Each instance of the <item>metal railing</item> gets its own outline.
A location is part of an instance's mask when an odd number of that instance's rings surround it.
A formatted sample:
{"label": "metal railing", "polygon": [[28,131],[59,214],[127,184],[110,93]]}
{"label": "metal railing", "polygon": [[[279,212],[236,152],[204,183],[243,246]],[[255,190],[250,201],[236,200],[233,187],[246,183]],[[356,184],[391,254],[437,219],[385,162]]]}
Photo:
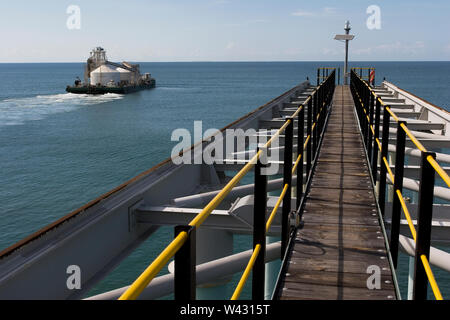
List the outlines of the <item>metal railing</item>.
{"label": "metal railing", "polygon": [[336,72],[337,70],[337,84],[340,84],[340,68],[330,67],[319,67],[317,71],[317,87],[323,81],[328,78],[331,73],[331,72],[335,71]]}
{"label": "metal railing", "polygon": [[[443,298],[429,264],[429,258],[431,239],[433,200],[435,181],[435,171],[450,188],[450,178],[436,161],[436,154],[427,150],[412,133],[407,126],[407,122],[402,120],[394,113],[389,105],[385,104],[366,81],[364,81],[352,68],[351,77],[351,88],[367,154],[371,167],[373,180],[375,184],[379,178],[378,203],[383,219],[385,214],[386,182],[387,174],[392,182],[394,193],[392,207],[391,230],[389,245],[393,266],[397,269],[401,212],[403,210],[416,245],[415,258],[413,293],[413,300],[423,300],[427,298],[427,290],[429,282],[436,299],[441,301]],[[417,232],[412,221],[411,216],[402,194],[405,158],[406,135],[421,152],[421,153]],[[389,131],[391,118],[396,122],[396,144],[394,173],[390,168],[388,160]],[[380,125],[382,126],[382,135],[380,143]],[[380,172],[378,177],[378,162],[380,162]],[[381,112],[383,112],[383,119],[380,123]]]}
{"label": "metal railing", "polygon": [[[304,198],[303,185],[303,172],[304,167],[302,157],[306,152],[306,170],[307,184],[311,177],[313,160],[317,157],[319,142],[323,132],[335,86],[335,69],[329,75],[298,108],[286,121],[283,125],[271,138],[227,184],[202,210],[188,225],[175,227],[175,238],[144,271],[121,296],[119,300],[135,300],[171,258],[175,256],[174,289],[175,300],[195,300],[196,278],[195,273],[195,231],[207,218],[247,173],[255,166],[254,202],[253,253],[235,292],[232,299],[238,298],[247,279],[253,269],[253,276],[252,299],[264,300],[265,254],[265,236],[281,203],[283,201],[281,223],[281,256],[284,257],[292,230],[289,220],[292,214],[291,207],[292,175],[297,169],[296,197],[297,197],[295,213],[298,217],[300,213]],[[284,154],[283,190],[267,221],[265,215],[267,207],[267,176],[261,172],[265,165],[261,160],[274,140],[279,138],[283,131],[285,135]],[[293,166],[293,137],[294,122],[298,118],[298,156]],[[307,106],[306,137],[304,139],[305,113],[305,106]]]}
{"label": "metal railing", "polygon": [[[358,75],[359,72],[359,78],[365,81],[369,82],[369,81],[371,78],[371,74],[373,71],[373,80],[371,81],[370,82],[371,85],[375,85],[375,68],[373,67],[354,67],[350,70],[353,71]],[[366,76],[365,74],[366,72]]]}

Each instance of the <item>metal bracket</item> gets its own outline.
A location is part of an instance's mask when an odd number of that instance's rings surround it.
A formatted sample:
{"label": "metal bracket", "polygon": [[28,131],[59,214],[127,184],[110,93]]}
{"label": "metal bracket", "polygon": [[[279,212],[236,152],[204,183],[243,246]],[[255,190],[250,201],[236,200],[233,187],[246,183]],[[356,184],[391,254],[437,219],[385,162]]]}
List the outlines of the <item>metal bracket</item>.
{"label": "metal bracket", "polygon": [[295,228],[299,227],[300,223],[301,225],[302,223],[300,219],[300,216],[295,209],[290,212],[289,219],[290,217],[290,224],[291,228]]}
{"label": "metal bracket", "polygon": [[144,204],[144,203],[143,199],[140,199],[131,206],[128,209],[128,226],[129,232],[133,232],[135,230],[138,223],[137,222],[137,210],[140,206]]}

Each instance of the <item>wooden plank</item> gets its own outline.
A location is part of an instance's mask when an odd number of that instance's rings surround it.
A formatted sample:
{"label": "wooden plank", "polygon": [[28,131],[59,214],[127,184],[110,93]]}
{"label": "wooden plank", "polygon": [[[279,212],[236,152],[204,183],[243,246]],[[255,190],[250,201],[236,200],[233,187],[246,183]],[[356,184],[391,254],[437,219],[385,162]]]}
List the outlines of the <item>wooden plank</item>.
{"label": "wooden plank", "polygon": [[[319,158],[321,162],[326,162],[345,163],[351,163],[359,165],[359,167],[364,168],[368,167],[366,165],[361,163],[360,159],[358,159],[352,155],[352,158],[348,158],[350,157],[350,155],[345,158],[338,157],[335,155],[331,154],[329,155],[325,155]],[[336,164],[337,167],[340,164]]]}
{"label": "wooden plank", "polygon": [[373,193],[369,191],[365,190],[345,189],[334,189],[320,188],[316,188],[311,191],[308,197],[311,201],[323,200],[331,203],[336,202],[344,204],[357,204],[366,205],[370,206],[375,207]]}
{"label": "wooden plank", "polygon": [[336,239],[331,238],[327,239],[319,238],[316,236],[310,236],[307,240],[314,240],[318,245],[325,246],[339,246],[343,248],[366,250],[385,250],[385,246],[384,242],[378,241],[374,241],[374,239],[365,239],[357,235],[352,238],[334,238]]}
{"label": "wooden plank", "polygon": [[309,216],[313,217],[316,216],[330,216],[351,217],[370,218],[376,220],[378,217],[376,207],[373,205],[361,205],[353,203],[345,204],[344,205],[338,202],[331,202],[325,199],[325,200],[318,199],[314,201],[315,198],[308,197],[304,212],[305,220]]}
{"label": "wooden plank", "polygon": [[317,237],[311,237],[310,239],[316,241],[318,245],[329,245],[334,246],[338,245],[343,247],[357,249],[374,249],[376,250],[381,249],[385,249],[384,242],[375,241],[371,240],[365,240],[361,237],[358,239],[347,239],[349,238],[341,239],[320,239]]}
{"label": "wooden plank", "polygon": [[353,176],[357,178],[361,178],[366,179],[370,181],[370,179],[367,174],[368,174],[368,170],[366,168],[357,166],[352,166],[348,164],[344,165],[333,165],[325,166],[327,165],[316,166],[322,170],[320,172],[316,170],[315,176],[317,179],[326,178],[332,179],[336,179],[336,177],[341,177],[343,172],[345,174],[344,179]]}
{"label": "wooden plank", "polygon": [[[367,257],[379,258],[386,255],[386,250],[382,248],[350,248],[348,247],[344,248],[337,245],[321,245],[317,241],[307,240],[302,240],[300,241],[296,241],[296,247],[290,254],[290,258],[304,260],[321,256],[326,260],[331,260],[340,257],[349,261],[359,261],[363,260]],[[381,271],[386,273],[390,273],[390,269],[383,270]],[[387,260],[379,262],[382,264],[386,262],[387,264]]]}
{"label": "wooden plank", "polygon": [[365,226],[361,226],[345,225],[336,228],[336,226],[311,224],[308,229],[303,229],[298,231],[298,236],[302,237],[315,236],[322,239],[335,239],[341,237],[352,239],[361,238],[369,240],[373,239],[377,239],[378,236],[381,236],[381,232],[380,232],[378,227],[369,225]]}
{"label": "wooden plank", "polygon": [[[319,284],[329,286],[346,287],[363,288],[367,288],[367,283],[368,279],[371,275],[371,273],[354,273],[348,272],[344,273],[340,272],[318,271],[314,270],[304,270],[303,272],[292,275],[288,273],[286,277],[286,282],[289,286],[290,281],[291,282],[302,284]],[[390,274],[381,274],[380,281],[380,290],[393,290],[394,288],[392,282],[392,275]]]}
{"label": "wooden plank", "polygon": [[391,300],[395,299],[395,296],[391,290],[369,290],[365,288],[344,287],[340,287],[333,285],[311,284],[290,282],[286,282],[286,286],[283,288],[282,295],[284,299],[289,300],[345,300],[343,299],[352,300]]}
{"label": "wooden plank", "polygon": [[347,179],[337,180],[323,178],[319,178],[312,182],[311,187],[319,188],[332,189],[339,189],[341,186],[341,184],[344,184],[347,189],[352,189],[367,190],[367,186],[371,183],[370,180],[365,180],[361,179],[362,180],[353,179],[357,177],[358,176],[349,176],[345,178]]}
{"label": "wooden plank", "polygon": [[315,174],[319,174],[341,175],[343,172],[346,175],[355,175],[360,176],[368,174],[368,166],[361,166],[357,164],[353,165],[347,163],[344,167],[333,162],[320,162],[316,167]]}
{"label": "wooden plank", "polygon": [[342,218],[336,215],[337,216],[328,215],[330,216],[323,216],[312,215],[308,216],[304,216],[304,221],[306,225],[306,223],[327,224],[331,224],[338,225],[342,224],[349,225],[379,225],[379,221],[376,219],[357,217],[350,217],[346,216]]}

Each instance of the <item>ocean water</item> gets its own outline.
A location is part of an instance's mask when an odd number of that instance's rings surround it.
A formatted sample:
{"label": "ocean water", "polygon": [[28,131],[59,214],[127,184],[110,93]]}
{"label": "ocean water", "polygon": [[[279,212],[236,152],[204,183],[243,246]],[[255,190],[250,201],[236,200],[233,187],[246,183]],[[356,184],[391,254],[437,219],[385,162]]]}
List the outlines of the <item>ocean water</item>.
{"label": "ocean water", "polygon": [[[337,62],[241,62],[237,63],[141,63],[141,71],[151,73],[157,80],[157,88],[128,95],[109,94],[101,96],[76,95],[65,93],[65,86],[72,83],[76,76],[83,76],[83,63],[33,64],[0,64],[0,251],[28,235],[169,157],[175,142],[170,141],[172,131],[178,127],[193,131],[193,121],[203,120],[203,129],[222,127],[279,95],[309,77],[314,84],[318,66],[343,66]],[[384,78],[413,93],[450,111],[450,62],[357,62],[350,66],[375,66],[377,84]],[[172,238],[173,232],[170,228],[162,228],[96,287],[91,293],[97,293],[127,285],[137,277],[147,265]],[[435,269],[444,297],[450,298],[450,276]],[[251,249],[251,241],[244,235],[235,238],[236,250]],[[407,259],[403,259],[402,265],[407,266]],[[248,289],[242,297],[249,297]]]}

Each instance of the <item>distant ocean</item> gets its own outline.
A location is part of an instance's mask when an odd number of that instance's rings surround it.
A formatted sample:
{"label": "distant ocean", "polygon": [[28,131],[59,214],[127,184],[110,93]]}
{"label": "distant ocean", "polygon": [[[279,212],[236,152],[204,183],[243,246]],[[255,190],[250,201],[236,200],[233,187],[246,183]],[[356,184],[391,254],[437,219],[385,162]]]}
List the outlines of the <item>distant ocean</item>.
{"label": "distant ocean", "polygon": [[[64,92],[66,85],[72,84],[76,76],[83,77],[84,63],[0,64],[0,251],[35,231],[169,157],[175,142],[170,141],[172,130],[179,128],[193,129],[193,121],[203,120],[203,128],[221,128],[308,78],[314,83],[318,66],[343,66],[340,62],[213,62],[208,63],[141,63],[141,72],[150,72],[158,81],[155,89],[128,95],[109,94],[102,96],[75,95]],[[376,82],[380,83],[383,78],[445,109],[450,110],[450,62],[357,62],[350,65],[376,67]],[[136,278],[147,265],[171,239],[174,230],[163,227],[93,290],[92,294],[127,285]],[[434,269],[444,297],[450,298],[450,275]],[[236,251],[251,248],[248,237],[238,236],[235,241]],[[400,269],[407,268],[407,257],[402,255]],[[400,278],[404,294],[407,280],[402,272]],[[248,289],[241,298],[250,298]],[[230,284],[229,297],[234,288]]]}

